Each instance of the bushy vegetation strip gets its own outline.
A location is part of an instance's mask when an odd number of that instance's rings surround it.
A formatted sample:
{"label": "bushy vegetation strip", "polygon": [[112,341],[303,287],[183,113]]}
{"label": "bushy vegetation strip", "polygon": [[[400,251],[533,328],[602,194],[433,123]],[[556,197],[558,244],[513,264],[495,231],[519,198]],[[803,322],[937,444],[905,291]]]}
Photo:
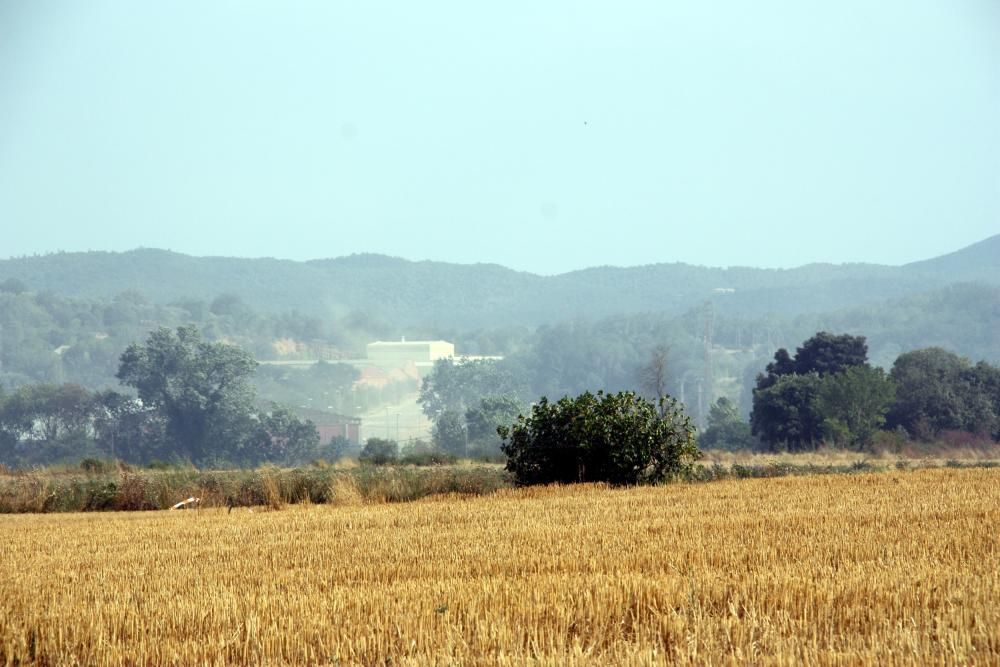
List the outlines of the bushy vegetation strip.
{"label": "bushy vegetation strip", "polygon": [[[499,465],[483,464],[317,467],[286,469],[264,467],[256,470],[200,471],[193,468],[153,470],[88,462],[81,469],[51,468],[0,474],[0,513],[28,513],[165,510],[190,497],[199,499],[192,507],[245,507],[268,506],[276,509],[285,505],[407,502],[438,494],[485,495],[514,486],[513,477]],[[883,458],[825,461],[821,458],[795,457],[801,460],[771,460],[702,462],[693,466],[681,479],[687,482],[710,482],[718,480],[869,473],[894,470],[902,472],[933,468],[992,468],[1000,466],[997,458],[960,460],[956,458],[889,459]]]}
{"label": "bushy vegetation strip", "polygon": [[507,475],[500,466],[493,465],[425,466],[360,466],[348,469],[330,467],[285,469],[266,467],[255,470],[217,471],[198,471],[194,469],[162,470],[136,470],[125,468],[108,472],[78,472],[39,469],[0,476],[0,513],[162,510],[190,497],[201,499],[196,505],[203,507],[239,507],[270,506],[276,508],[286,504],[311,503],[334,503],[357,500],[364,502],[403,502],[438,494],[459,494],[482,495],[510,485]]}

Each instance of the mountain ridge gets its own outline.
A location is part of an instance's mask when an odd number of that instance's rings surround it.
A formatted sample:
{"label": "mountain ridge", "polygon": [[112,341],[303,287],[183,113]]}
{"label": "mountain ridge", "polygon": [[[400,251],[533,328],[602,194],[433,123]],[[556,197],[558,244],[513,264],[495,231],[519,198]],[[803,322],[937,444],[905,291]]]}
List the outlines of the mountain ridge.
{"label": "mountain ridge", "polygon": [[157,304],[193,299],[210,301],[222,294],[235,294],[255,308],[268,312],[298,311],[319,316],[359,312],[401,324],[477,328],[511,324],[533,326],[554,321],[653,311],[684,312],[710,302],[723,313],[794,315],[861,305],[916,294],[963,281],[1000,285],[1000,234],[957,251],[900,266],[862,263],[837,264],[819,263],[790,268],[708,267],[675,262],[626,267],[591,267],[548,277],[492,263],[460,264],[430,260],[416,261],[371,252],[307,261],[270,258],[198,257],[159,248],[139,248],[126,252],[94,251],[79,253],[62,252],[0,261],[0,282],[14,277],[35,291],[50,291],[72,297],[109,299],[127,290],[138,291]]}

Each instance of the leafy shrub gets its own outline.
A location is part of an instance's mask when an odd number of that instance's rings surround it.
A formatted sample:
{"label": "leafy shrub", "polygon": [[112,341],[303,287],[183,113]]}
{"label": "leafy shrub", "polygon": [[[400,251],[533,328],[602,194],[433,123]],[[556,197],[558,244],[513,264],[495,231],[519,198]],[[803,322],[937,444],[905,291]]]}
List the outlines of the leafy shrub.
{"label": "leafy shrub", "polygon": [[369,438],[366,442],[365,446],[359,456],[359,461],[376,465],[384,465],[391,462],[395,462],[398,457],[398,446],[395,441],[378,438]]}
{"label": "leafy shrub", "polygon": [[87,496],[82,509],[85,511],[92,511],[109,510],[114,509],[117,503],[118,488],[114,482],[109,482],[102,485],[93,487]]}
{"label": "leafy shrub", "polygon": [[148,496],[149,480],[143,476],[123,473],[120,477],[114,509],[126,511],[159,509],[156,505]]}
{"label": "leafy shrub", "polygon": [[503,441],[502,450],[508,456],[507,467],[518,485],[601,481],[619,485],[659,482],[671,477],[688,473],[692,464],[700,455],[694,443],[694,428],[675,400],[664,398],[656,405],[632,392],[609,394],[587,392],[575,398],[565,397],[556,403],[550,403],[544,397],[533,406],[529,417],[520,416],[514,425],[497,429]]}

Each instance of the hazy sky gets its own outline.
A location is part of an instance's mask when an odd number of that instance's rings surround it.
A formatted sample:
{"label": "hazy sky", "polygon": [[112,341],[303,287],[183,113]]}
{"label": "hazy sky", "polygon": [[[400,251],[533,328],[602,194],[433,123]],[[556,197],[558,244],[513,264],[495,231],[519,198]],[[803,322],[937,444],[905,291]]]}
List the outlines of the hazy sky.
{"label": "hazy sky", "polygon": [[788,0],[565,2],[200,1],[0,0],[0,257],[66,250],[124,250],[146,245],[199,255],[270,256],[302,260],[364,252],[460,262],[492,262],[544,274],[601,264],[629,265],[678,261],[709,265],[793,266],[815,261],[899,263],[936,256],[1000,232],[1000,3],[996,0]]}

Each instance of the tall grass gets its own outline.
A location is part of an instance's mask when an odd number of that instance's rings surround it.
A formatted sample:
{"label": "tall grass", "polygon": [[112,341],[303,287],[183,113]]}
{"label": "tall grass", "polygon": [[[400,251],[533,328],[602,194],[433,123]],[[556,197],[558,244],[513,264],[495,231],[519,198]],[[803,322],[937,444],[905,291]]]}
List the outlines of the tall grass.
{"label": "tall grass", "polygon": [[119,470],[94,472],[61,468],[43,469],[0,474],[0,513],[79,511],[112,511],[165,509],[191,496],[201,498],[201,507],[266,506],[277,510],[288,504],[310,503],[321,504],[336,500],[334,490],[349,488],[364,502],[399,502],[415,500],[429,495],[454,493],[472,495],[486,494],[509,485],[509,480],[502,467],[494,465],[467,465],[420,467],[407,466],[346,466],[287,469],[266,466],[257,470],[213,471],[200,472],[194,469],[136,470],[126,467]]}
{"label": "tall grass", "polygon": [[[155,469],[136,469],[131,466],[90,460],[77,467],[58,466],[21,471],[0,468],[0,513],[33,513],[79,511],[128,511],[165,509],[191,496],[201,498],[201,507],[265,506],[274,509],[301,503],[341,503],[348,497],[359,503],[411,501],[437,494],[485,495],[510,486],[512,481],[500,465],[467,463],[429,466],[363,466],[352,460],[294,469],[265,466],[256,470],[200,471],[192,467],[159,466]],[[796,475],[842,474],[942,467],[991,467],[1000,465],[1000,445],[971,448],[951,448],[938,445],[913,445],[912,451],[897,453],[864,453],[830,449],[798,454],[715,451],[707,451],[688,477],[688,481],[710,481],[734,478],[782,477]]]}

